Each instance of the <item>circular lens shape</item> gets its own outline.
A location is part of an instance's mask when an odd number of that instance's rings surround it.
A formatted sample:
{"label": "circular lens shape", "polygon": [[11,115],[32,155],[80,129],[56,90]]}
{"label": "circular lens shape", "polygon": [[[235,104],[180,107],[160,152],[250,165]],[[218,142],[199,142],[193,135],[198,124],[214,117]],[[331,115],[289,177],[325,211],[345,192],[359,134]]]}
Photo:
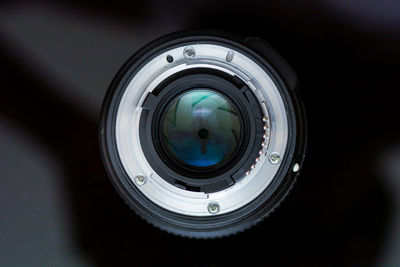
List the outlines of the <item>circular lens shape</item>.
{"label": "circular lens shape", "polygon": [[224,96],[214,91],[201,89],[197,89],[184,93],[176,98],[167,109],[162,124],[162,140],[169,156],[181,163],[195,167],[211,167],[223,164],[231,159],[238,146],[241,131],[240,126],[240,122],[238,114],[232,103]]}
{"label": "circular lens shape", "polygon": [[122,68],[113,81],[104,101],[99,132],[103,159],[113,184],[123,198],[137,214],[153,225],[177,235],[199,238],[211,238],[225,236],[240,232],[256,224],[275,210],[291,189],[302,169],[306,142],[305,115],[299,96],[297,77],[285,60],[264,41],[258,38],[232,38],[211,33],[185,31],[162,37],[137,52]]}

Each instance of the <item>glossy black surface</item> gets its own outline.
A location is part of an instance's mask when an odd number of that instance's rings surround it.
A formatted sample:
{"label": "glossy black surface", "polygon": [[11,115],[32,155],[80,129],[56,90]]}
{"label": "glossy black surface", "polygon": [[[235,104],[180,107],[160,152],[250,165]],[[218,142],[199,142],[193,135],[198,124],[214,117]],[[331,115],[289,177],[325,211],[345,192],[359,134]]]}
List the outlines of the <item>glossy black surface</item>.
{"label": "glossy black surface", "polygon": [[[154,1],[136,3],[117,1],[110,3],[30,2],[1,2],[0,7],[0,32],[2,85],[0,100],[0,266],[66,266],[171,265],[192,262],[194,266],[218,266],[242,264],[248,266],[342,265],[399,266],[400,214],[400,140],[398,82],[400,36],[399,5],[394,1],[365,1],[351,4],[343,0],[293,1],[191,1]],[[204,241],[183,239],[161,232],[146,224],[127,207],[114,190],[103,168],[98,148],[97,126],[99,111],[104,94],[113,76],[130,55],[149,41],[170,31],[188,28],[213,28],[217,27],[263,38],[282,54],[298,74],[308,117],[309,144],[306,162],[300,178],[289,197],[271,217],[246,233],[224,239]]]}

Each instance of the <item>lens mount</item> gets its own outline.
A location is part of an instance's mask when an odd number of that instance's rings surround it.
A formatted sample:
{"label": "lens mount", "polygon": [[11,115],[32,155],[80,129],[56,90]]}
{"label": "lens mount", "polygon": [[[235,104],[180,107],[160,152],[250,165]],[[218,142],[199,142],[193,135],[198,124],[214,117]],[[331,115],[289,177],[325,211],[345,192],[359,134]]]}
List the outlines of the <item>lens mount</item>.
{"label": "lens mount", "polygon": [[[160,177],[178,188],[190,191],[208,193],[220,191],[229,187],[241,180],[260,157],[262,145],[266,138],[266,130],[263,129],[264,124],[261,108],[256,98],[245,84],[239,80],[220,71],[207,68],[194,68],[189,71],[181,71],[169,77],[148,94],[142,106],[142,110],[138,132],[142,148],[147,161],[151,167]],[[162,116],[165,110],[177,96],[194,88],[205,88],[225,96],[230,100],[237,111],[242,131],[238,139],[239,146],[232,157],[221,165],[203,168],[196,168],[179,164],[164,151],[160,136]]]}
{"label": "lens mount", "polygon": [[[235,232],[253,224],[276,206],[294,182],[298,169],[293,172],[293,165],[301,166],[304,155],[305,139],[305,122],[302,108],[297,96],[296,77],[285,61],[262,40],[251,38],[244,41],[213,34],[193,33],[171,34],[150,44],[129,60],[113,81],[103,107],[100,132],[103,155],[108,170],[115,186],[136,211],[146,219],[161,228],[181,235],[203,237],[220,236]],[[190,92],[205,92],[216,94],[230,103],[239,123],[240,134],[237,138],[237,148],[221,163],[203,167],[188,165],[176,159],[166,147],[163,129],[166,113],[177,99]],[[200,133],[198,128],[194,134],[202,134],[206,139],[211,128]],[[224,125],[221,120],[213,127]],[[190,116],[182,111],[185,117]],[[227,114],[222,118],[230,118]]]}

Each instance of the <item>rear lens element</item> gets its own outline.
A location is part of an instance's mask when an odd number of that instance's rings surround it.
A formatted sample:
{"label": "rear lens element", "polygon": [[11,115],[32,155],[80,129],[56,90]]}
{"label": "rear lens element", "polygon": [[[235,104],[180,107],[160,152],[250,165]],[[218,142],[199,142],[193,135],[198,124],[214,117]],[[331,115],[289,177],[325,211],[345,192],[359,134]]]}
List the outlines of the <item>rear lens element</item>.
{"label": "rear lens element", "polygon": [[226,97],[216,92],[209,90],[196,89],[184,93],[176,98],[167,109],[162,124],[162,140],[169,156],[173,158],[181,164],[197,167],[208,167],[217,165],[226,162],[231,158],[238,146],[241,131],[239,118],[237,112],[234,107]]}

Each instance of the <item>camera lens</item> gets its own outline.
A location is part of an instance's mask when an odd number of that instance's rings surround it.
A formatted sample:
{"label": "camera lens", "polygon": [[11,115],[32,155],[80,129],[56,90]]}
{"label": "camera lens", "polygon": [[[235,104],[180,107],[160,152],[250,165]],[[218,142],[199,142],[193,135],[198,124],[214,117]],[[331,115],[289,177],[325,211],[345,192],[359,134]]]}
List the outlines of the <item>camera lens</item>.
{"label": "camera lens", "polygon": [[162,138],[163,144],[169,156],[177,161],[181,164],[199,168],[215,167],[229,161],[238,147],[240,132],[240,125],[238,113],[231,102],[224,96],[214,91],[203,89],[196,89],[185,92],[177,97],[165,111],[165,116],[162,121]]}
{"label": "camera lens", "polygon": [[191,32],[178,32],[163,37],[147,45],[130,58],[118,73],[111,84],[103,104],[100,127],[100,146],[105,166],[116,189],[135,212],[153,225],[171,233],[187,237],[204,238],[220,237],[240,232],[254,225],[272,212],[284,198],[296,180],[304,158],[306,136],[304,111],[299,96],[297,77],[285,60],[263,40],[256,38],[242,38],[219,33]]}

